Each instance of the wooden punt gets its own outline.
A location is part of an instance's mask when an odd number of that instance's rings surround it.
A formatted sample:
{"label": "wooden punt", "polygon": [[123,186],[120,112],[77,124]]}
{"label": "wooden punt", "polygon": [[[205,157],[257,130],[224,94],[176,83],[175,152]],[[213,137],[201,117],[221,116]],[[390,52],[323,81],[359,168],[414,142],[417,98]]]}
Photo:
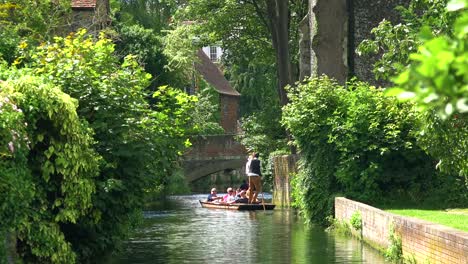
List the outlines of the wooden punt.
{"label": "wooden punt", "polygon": [[275,204],[268,203],[262,204],[263,203],[256,204],[236,203],[230,204],[218,203],[203,201],[199,200],[201,201],[199,201],[202,207],[207,208],[219,209],[238,210],[272,210],[275,208]]}

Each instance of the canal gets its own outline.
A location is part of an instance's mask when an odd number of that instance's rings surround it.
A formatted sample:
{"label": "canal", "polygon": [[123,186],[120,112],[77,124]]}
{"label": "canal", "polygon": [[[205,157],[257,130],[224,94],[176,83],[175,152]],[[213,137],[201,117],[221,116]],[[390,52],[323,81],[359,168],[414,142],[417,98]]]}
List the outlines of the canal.
{"label": "canal", "polygon": [[232,211],[201,208],[198,199],[204,199],[206,195],[172,196],[166,201],[155,206],[144,213],[144,223],[125,244],[123,252],[110,263],[267,263],[371,263],[375,264],[386,263],[383,256],[373,249],[355,239],[323,231],[322,226],[305,226],[295,212],[291,210],[278,208],[272,211]]}

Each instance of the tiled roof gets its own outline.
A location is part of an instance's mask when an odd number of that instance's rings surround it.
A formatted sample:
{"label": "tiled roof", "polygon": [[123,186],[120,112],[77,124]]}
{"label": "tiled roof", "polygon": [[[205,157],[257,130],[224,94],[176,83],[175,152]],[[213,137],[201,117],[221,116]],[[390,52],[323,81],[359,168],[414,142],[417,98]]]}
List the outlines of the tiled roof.
{"label": "tiled roof", "polygon": [[98,0],[72,0],[72,8],[81,9],[86,9],[90,8],[91,9],[96,7],[96,1]]}
{"label": "tiled roof", "polygon": [[241,95],[234,89],[232,87],[219,69],[210,59],[203,51],[201,48],[197,53],[198,59],[199,57],[199,62],[195,64],[196,70],[202,75],[204,79],[216,89],[219,93],[228,95],[237,96]]}

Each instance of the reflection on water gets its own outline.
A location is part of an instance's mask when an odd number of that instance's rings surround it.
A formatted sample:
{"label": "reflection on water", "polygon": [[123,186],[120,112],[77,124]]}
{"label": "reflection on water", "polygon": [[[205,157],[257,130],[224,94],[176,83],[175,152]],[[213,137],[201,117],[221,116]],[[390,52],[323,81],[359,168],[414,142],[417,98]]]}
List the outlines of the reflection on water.
{"label": "reflection on water", "polygon": [[122,255],[115,259],[112,263],[220,263],[224,262],[237,263],[367,263],[386,263],[381,255],[354,239],[337,236],[323,231],[323,229],[315,226],[307,227],[303,225],[294,212],[290,210],[276,209],[272,211],[262,211],[248,212],[201,208],[198,199],[204,199],[206,195],[173,196],[170,203],[161,208],[145,212],[145,223],[126,244],[125,250]]}

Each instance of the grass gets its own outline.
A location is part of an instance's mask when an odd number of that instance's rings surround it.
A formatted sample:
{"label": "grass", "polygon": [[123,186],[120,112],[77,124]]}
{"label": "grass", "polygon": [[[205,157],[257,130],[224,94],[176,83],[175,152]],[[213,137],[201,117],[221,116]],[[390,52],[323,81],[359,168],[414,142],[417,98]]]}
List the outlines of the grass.
{"label": "grass", "polygon": [[412,209],[389,209],[384,211],[393,213],[399,215],[412,217],[428,221],[450,227],[468,232],[468,208],[466,209],[458,209],[436,210]]}

